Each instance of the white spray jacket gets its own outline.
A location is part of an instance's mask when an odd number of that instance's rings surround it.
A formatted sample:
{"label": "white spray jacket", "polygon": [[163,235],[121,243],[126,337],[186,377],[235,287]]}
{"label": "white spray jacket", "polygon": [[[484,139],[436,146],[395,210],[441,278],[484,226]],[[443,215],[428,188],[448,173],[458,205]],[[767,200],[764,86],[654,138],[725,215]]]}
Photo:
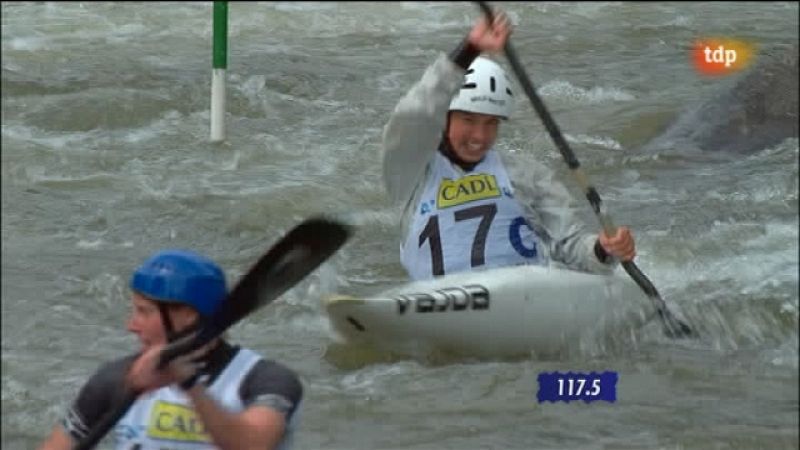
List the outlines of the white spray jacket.
{"label": "white spray jacket", "polygon": [[[404,207],[401,223],[402,237],[407,234],[410,221],[425,182],[431,174],[431,164],[444,132],[450,102],[463,83],[465,72],[443,53],[426,70],[422,77],[397,104],[383,132],[383,174],[385,186],[391,199]],[[577,219],[571,206],[573,199],[565,186],[554,178],[554,171],[539,163],[533,162],[524,165],[514,164],[507,166],[517,200],[521,203],[529,223],[545,245],[545,260],[558,262],[574,270],[606,274],[611,273],[618,263],[615,258],[609,258],[609,263],[600,262],[594,252],[597,232],[587,232],[584,224]],[[458,165],[453,166],[463,173]]]}

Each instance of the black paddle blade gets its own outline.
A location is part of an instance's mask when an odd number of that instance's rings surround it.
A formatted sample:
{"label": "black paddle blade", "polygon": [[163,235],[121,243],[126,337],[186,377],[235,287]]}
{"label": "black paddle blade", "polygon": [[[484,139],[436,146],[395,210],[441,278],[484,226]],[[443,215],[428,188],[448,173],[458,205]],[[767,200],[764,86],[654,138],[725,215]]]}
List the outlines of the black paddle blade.
{"label": "black paddle blade", "polygon": [[225,301],[221,310],[214,315],[212,322],[208,324],[209,328],[223,331],[257,309],[271,302],[303,279],[330,257],[346,242],[350,235],[350,228],[344,225],[324,218],[312,218],[304,221],[293,229],[257,261],[231,292]]}
{"label": "black paddle blade", "polygon": [[161,358],[162,362],[167,362],[175,357],[198,348],[220,335],[228,328],[256,310],[270,303],[311,273],[336,252],[350,237],[351,231],[349,227],[340,223],[326,219],[317,217],[308,219],[295,227],[279,241],[250,268],[229,294],[220,308],[209,321],[204,324],[194,339],[177,341],[166,348]]}
{"label": "black paddle blade", "polygon": [[693,338],[697,336],[693,330],[687,324],[673,316],[669,310],[663,309],[658,309],[658,313],[664,325],[664,331],[667,336],[671,338]]}
{"label": "black paddle blade", "polygon": [[651,300],[653,303],[664,327],[665,334],[671,338],[683,338],[698,337],[689,325],[675,317],[667,307],[665,302],[652,283],[633,261],[627,261],[621,263],[624,269]]}

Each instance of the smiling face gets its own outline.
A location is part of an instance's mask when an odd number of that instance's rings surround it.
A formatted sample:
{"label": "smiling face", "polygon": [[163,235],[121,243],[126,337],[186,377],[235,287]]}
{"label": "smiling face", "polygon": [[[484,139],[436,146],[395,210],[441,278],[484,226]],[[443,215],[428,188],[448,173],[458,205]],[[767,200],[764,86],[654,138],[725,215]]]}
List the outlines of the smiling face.
{"label": "smiling face", "polygon": [[447,134],[453,152],[462,160],[469,163],[474,163],[481,160],[493,145],[496,138],[500,120],[498,116],[454,110],[450,112],[449,121],[449,126]]}
{"label": "smiling face", "polygon": [[[166,334],[159,309],[158,303],[135,292],[132,295],[132,310],[127,321],[127,330],[137,335],[143,351],[154,345],[167,343]],[[190,306],[178,304],[171,304],[166,310],[176,331],[180,331],[192,324],[198,319],[198,313]]]}

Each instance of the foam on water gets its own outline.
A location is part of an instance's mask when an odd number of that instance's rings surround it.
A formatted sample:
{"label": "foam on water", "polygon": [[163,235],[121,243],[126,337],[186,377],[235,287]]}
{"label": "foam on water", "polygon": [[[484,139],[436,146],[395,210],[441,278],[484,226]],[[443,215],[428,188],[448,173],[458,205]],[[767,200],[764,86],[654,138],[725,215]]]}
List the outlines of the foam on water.
{"label": "foam on water", "polygon": [[608,137],[604,137],[584,135],[579,135],[573,136],[567,133],[564,137],[568,142],[578,144],[587,144],[606,148],[612,150],[622,150],[621,144],[612,138]]}
{"label": "foam on water", "polygon": [[[723,351],[737,350],[743,347],[760,347],[768,343],[777,343],[784,351],[763,350],[783,361],[796,361],[796,355],[786,351],[797,338],[797,251],[797,227],[792,225],[770,224],[727,223],[716,225],[706,232],[701,232],[690,240],[673,243],[688,256],[665,264],[663,260],[664,252],[643,255],[638,264],[650,275],[665,298],[678,303],[685,316],[701,327],[709,344]],[[657,266],[652,266],[655,257],[660,260]]]}
{"label": "foam on water", "polygon": [[31,142],[39,145],[44,148],[55,150],[59,152],[85,152],[88,147],[86,143],[97,140],[99,136],[91,131],[87,132],[51,133],[37,127],[18,124],[8,124],[4,123],[2,126],[3,139],[16,140],[23,142]]}
{"label": "foam on water", "polygon": [[10,40],[7,46],[3,45],[3,50],[6,51],[11,50],[20,51],[35,52],[41,50],[49,49],[49,42],[41,37],[24,37],[20,38],[14,38]]}
{"label": "foam on water", "polygon": [[118,246],[122,248],[132,248],[135,244],[131,241],[127,241],[116,244],[117,243],[110,243],[102,239],[89,240],[85,240],[81,239],[76,243],[76,247],[80,249],[92,249],[96,250],[109,247],[110,246]]}
{"label": "foam on water", "polygon": [[576,86],[567,81],[561,80],[553,80],[544,84],[539,91],[540,95],[544,97],[548,97],[580,103],[591,104],[596,104],[610,102],[627,102],[636,100],[635,95],[618,88],[607,88],[595,86],[588,89]]}

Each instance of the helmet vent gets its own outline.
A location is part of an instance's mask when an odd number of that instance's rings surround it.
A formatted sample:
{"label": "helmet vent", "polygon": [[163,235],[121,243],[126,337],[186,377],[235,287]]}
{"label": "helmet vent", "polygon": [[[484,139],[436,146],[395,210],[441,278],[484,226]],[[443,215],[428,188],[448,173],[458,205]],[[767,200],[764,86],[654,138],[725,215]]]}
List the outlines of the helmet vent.
{"label": "helmet vent", "polygon": [[489,115],[508,119],[512,112],[514,99],[511,90],[510,79],[501,66],[491,59],[479,56],[471,64],[462,80],[460,92],[452,97],[449,107],[450,112],[454,110]]}

